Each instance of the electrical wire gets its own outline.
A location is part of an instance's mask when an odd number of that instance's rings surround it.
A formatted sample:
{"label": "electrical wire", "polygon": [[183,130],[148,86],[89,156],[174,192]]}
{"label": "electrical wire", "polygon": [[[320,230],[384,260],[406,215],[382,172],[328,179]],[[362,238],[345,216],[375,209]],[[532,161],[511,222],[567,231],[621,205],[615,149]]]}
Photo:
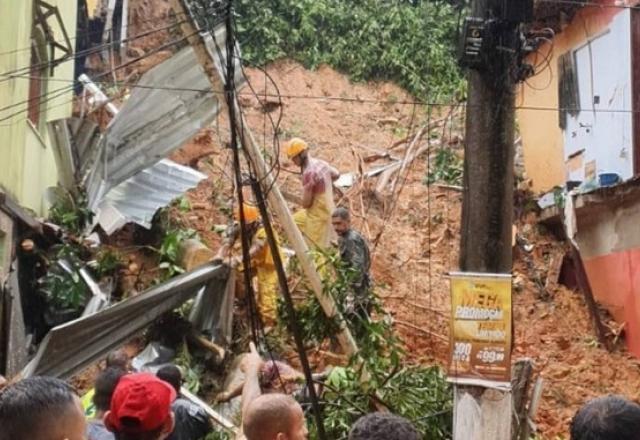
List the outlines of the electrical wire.
{"label": "electrical wire", "polygon": [[[150,29],[135,36],[124,39],[113,40],[109,42],[93,46],[82,51],[76,52],[71,56],[59,61],[52,61],[16,68],[12,71],[0,73],[0,76],[8,76],[12,74],[30,70],[34,68],[41,68],[54,66],[85,56],[100,52],[111,47],[112,48],[118,44],[124,44],[144,38],[155,33],[170,30],[175,27],[179,26],[189,21],[188,17],[187,19],[181,20],[163,27]],[[158,21],[158,19],[148,20],[151,21]],[[183,14],[175,14],[177,16]],[[224,14],[221,18],[224,18]]]}
{"label": "electrical wire", "polygon": [[[134,64],[162,50],[169,48],[184,41],[197,33],[197,31],[194,33],[158,46],[147,53],[141,56],[121,64],[110,71],[104,72],[96,76],[97,79],[105,76]],[[77,84],[78,80],[69,80],[72,82],[71,86],[64,87],[55,91],[46,93],[39,96],[30,98],[24,101],[12,104],[6,107],[0,108],[0,112],[24,104],[28,105],[32,102],[40,99],[54,93],[59,92],[65,93],[73,89],[75,84]],[[0,119],[0,123],[23,113],[26,109],[22,109],[22,110]]]}
{"label": "electrical wire", "polygon": [[55,67],[78,58],[102,52],[118,43],[124,43],[134,41],[146,37],[155,33],[165,31],[180,25],[184,22],[180,22],[167,26],[151,30],[125,40],[120,40],[96,46],[76,53],[59,61],[49,61],[22,67],[6,72],[0,73],[0,76],[5,77],[5,78],[0,79],[0,83],[10,80],[13,76],[36,69],[40,70],[49,67]]}
{"label": "electrical wire", "polygon": [[[102,34],[105,32],[111,32],[118,28],[111,28],[107,29],[83,32],[77,32],[74,36],[69,38],[69,41],[73,41],[81,38],[87,36]],[[0,57],[31,50],[32,46],[28,46],[3,52],[0,52]],[[155,17],[147,20],[138,21],[134,24],[139,24],[160,21],[166,18]],[[62,44],[66,43],[66,39],[61,40],[54,40],[53,43]],[[128,27],[135,23],[130,19],[127,24]],[[175,14],[176,17],[185,14]]]}
{"label": "electrical wire", "polygon": [[[301,95],[279,94],[267,93],[267,97],[316,101],[327,101],[346,102],[362,104],[397,105],[404,105],[428,107],[449,107],[456,105],[466,108],[473,108],[475,107],[464,102],[452,101],[453,102],[417,101],[404,100],[406,101],[365,99],[354,97],[314,95]],[[215,95],[223,95],[223,92],[215,91],[208,88],[201,89],[197,88],[161,86],[159,85],[138,84],[124,81],[117,81],[115,85],[135,88],[184,92],[211,93]],[[546,111],[562,111],[569,110],[569,108],[548,106],[516,105],[515,110]],[[35,79],[46,80],[56,82],[76,83],[78,80],[69,80],[58,78],[52,78],[24,75],[16,75],[12,78]],[[631,114],[640,113],[640,109],[636,110],[610,108],[612,109],[595,109],[596,113],[612,113]],[[91,79],[95,84],[103,84],[114,85],[113,81],[102,81]],[[592,108],[584,109],[571,107],[570,110],[574,111],[592,111]],[[256,96],[252,93],[238,93],[236,96],[240,97],[245,96]],[[143,56],[133,61],[137,62],[146,56]],[[1,111],[8,107],[0,108]],[[111,70],[105,73],[110,74]],[[265,96],[263,93],[258,96]],[[179,41],[174,43],[179,44]]]}

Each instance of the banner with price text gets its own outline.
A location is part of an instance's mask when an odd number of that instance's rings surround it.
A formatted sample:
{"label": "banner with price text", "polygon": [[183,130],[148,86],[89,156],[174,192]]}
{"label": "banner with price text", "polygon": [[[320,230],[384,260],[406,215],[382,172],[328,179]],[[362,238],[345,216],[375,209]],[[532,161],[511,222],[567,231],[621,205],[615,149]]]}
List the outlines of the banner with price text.
{"label": "banner with price text", "polygon": [[495,388],[509,388],[511,379],[512,301],[512,282],[510,274],[494,274],[454,272],[450,274],[451,294],[451,314],[450,351],[448,375],[449,381],[459,384],[476,385]]}

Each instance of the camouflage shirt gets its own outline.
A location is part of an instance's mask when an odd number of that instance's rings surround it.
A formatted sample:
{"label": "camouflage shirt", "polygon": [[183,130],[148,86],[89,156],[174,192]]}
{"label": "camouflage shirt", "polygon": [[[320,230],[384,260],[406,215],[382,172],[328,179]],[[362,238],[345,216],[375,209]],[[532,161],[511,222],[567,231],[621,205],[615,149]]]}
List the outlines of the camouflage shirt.
{"label": "camouflage shirt", "polygon": [[355,270],[354,289],[357,295],[363,294],[369,287],[370,283],[369,272],[371,264],[371,259],[368,244],[362,235],[353,229],[349,229],[344,235],[339,237],[339,246],[341,258],[348,266]]}

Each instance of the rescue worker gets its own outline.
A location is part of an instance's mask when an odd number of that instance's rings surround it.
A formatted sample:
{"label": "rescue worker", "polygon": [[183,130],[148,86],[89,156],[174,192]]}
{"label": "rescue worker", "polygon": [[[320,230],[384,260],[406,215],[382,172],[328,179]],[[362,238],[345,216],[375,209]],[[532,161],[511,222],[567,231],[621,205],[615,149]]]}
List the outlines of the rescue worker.
{"label": "rescue worker", "polygon": [[[354,271],[354,277],[351,286],[351,291],[347,297],[347,302],[345,306],[346,317],[356,317],[364,321],[368,320],[372,306],[370,270],[371,262],[370,251],[367,243],[363,236],[351,227],[350,214],[348,210],[342,206],[333,211],[332,216],[332,222],[334,229],[338,236],[338,242],[341,259],[347,266]],[[355,322],[356,326],[361,323]]]}
{"label": "rescue worker", "polygon": [[286,145],[286,153],[288,158],[301,168],[303,193],[302,202],[302,209],[294,215],[294,219],[310,247],[316,247],[322,250],[327,249],[330,245],[333,234],[331,223],[331,214],[334,208],[333,195],[333,182],[339,178],[339,172],[325,161],[311,157],[308,150],[308,145],[303,139],[293,138]]}
{"label": "rescue worker", "polygon": [[[276,318],[279,284],[272,253],[267,239],[266,230],[262,227],[258,209],[245,203],[243,207],[244,216],[249,237],[250,247],[251,268],[255,271],[258,287],[257,296],[257,305],[265,326],[274,326]],[[239,236],[240,231],[239,226],[234,226],[235,232],[225,242],[214,260],[222,260],[232,257],[234,244]],[[242,270],[242,257],[233,257],[232,265]],[[240,222],[240,211],[236,208],[233,213],[235,222]]]}

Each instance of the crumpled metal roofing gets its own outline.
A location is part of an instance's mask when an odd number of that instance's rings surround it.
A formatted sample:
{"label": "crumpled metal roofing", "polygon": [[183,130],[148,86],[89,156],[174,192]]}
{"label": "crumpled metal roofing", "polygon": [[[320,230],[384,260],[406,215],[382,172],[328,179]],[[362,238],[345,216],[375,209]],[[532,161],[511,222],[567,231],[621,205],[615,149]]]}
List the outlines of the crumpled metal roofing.
{"label": "crumpled metal roofing", "polygon": [[[190,45],[144,74],[115,118],[111,121],[100,146],[100,158],[87,184],[89,207],[94,209],[106,193],[138,172],[156,163],[181,146],[211,122],[220,110],[223,96],[221,90],[214,93],[209,80],[198,62],[193,49]],[[215,31],[215,38],[210,36],[204,37],[207,48],[215,61],[216,68],[223,69],[226,56],[226,33],[223,26]],[[236,57],[237,69],[236,85],[239,89],[245,82],[238,57]]]}
{"label": "crumpled metal roofing", "polygon": [[149,325],[162,314],[178,307],[195,296],[206,286],[221,295],[225,292],[228,278],[229,268],[223,265],[206,264],[134,296],[92,315],[74,320],[54,328],[50,331],[42,342],[36,355],[23,370],[23,376],[46,375],[63,378],[67,378],[94,362],[106,356],[109,351],[124,344],[131,337]]}
{"label": "crumpled metal roofing", "polygon": [[150,167],[141,171],[109,191],[99,204],[95,210],[96,220],[109,236],[127,223],[132,221],[146,228],[150,228],[152,219],[156,211],[180,196],[188,190],[197,186],[200,181],[206,179],[206,175],[190,168],[165,159]]}

